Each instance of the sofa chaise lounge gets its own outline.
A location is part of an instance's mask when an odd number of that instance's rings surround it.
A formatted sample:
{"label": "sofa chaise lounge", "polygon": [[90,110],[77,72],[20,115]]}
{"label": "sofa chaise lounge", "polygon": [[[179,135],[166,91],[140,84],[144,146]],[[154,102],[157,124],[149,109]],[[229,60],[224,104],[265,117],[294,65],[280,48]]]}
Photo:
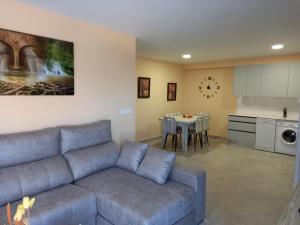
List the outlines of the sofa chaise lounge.
{"label": "sofa chaise lounge", "polygon": [[0,225],[6,224],[6,204],[10,202],[14,211],[24,196],[32,196],[36,197],[36,203],[31,211],[31,225],[150,225],[196,225],[203,223],[205,208],[205,189],[206,175],[205,171],[185,168],[175,163],[165,184],[160,184],[122,168],[116,166],[116,162],[119,156],[120,148],[112,139],[110,120],[103,120],[94,123],[75,126],[65,126],[21,133],[0,135]]}

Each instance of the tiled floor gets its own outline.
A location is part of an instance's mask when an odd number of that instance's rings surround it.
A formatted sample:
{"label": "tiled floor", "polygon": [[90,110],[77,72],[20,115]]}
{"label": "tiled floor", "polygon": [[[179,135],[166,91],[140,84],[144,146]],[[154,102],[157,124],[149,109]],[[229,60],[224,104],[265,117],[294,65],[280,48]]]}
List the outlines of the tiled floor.
{"label": "tiled floor", "polygon": [[[182,163],[191,166],[201,168],[207,171],[207,207],[205,225],[276,225],[291,196],[293,183],[294,157],[250,149],[227,144],[225,139],[217,138],[210,138],[210,146],[203,149],[198,146],[196,154],[192,145],[187,153],[177,153],[177,160]],[[153,146],[160,147],[160,138],[150,142]],[[166,148],[171,151],[175,151],[169,142]]]}

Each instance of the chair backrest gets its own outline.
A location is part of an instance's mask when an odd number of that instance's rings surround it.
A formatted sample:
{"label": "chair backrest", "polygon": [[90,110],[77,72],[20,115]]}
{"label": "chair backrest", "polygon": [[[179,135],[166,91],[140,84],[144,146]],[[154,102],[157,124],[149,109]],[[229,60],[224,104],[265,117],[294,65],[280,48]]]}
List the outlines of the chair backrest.
{"label": "chair backrest", "polygon": [[204,131],[203,126],[203,118],[202,117],[198,117],[195,124],[196,133],[202,133],[200,132]]}
{"label": "chair backrest", "polygon": [[206,112],[199,112],[195,114],[197,115],[195,116],[203,117],[210,116],[210,114]]}
{"label": "chair backrest", "polygon": [[175,118],[171,117],[164,117],[163,122],[163,132],[166,133],[176,134],[176,122]]}
{"label": "chair backrest", "polygon": [[203,119],[203,130],[206,131],[209,129],[209,116],[204,116]]}
{"label": "chair backrest", "polygon": [[202,112],[198,112],[197,114],[196,112],[196,116],[202,117],[206,114]]}
{"label": "chair backrest", "polygon": [[174,112],[170,113],[168,113],[167,112],[166,117],[174,117],[182,115],[182,113],[178,112]]}

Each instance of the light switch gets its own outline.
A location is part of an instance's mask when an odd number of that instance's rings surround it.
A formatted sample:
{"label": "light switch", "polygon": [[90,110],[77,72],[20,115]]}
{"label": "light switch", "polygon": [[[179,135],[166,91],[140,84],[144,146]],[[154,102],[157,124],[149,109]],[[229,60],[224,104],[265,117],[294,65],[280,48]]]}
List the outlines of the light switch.
{"label": "light switch", "polygon": [[129,107],[125,108],[120,109],[120,115],[125,115],[123,116],[127,115],[130,115],[131,113],[131,108]]}

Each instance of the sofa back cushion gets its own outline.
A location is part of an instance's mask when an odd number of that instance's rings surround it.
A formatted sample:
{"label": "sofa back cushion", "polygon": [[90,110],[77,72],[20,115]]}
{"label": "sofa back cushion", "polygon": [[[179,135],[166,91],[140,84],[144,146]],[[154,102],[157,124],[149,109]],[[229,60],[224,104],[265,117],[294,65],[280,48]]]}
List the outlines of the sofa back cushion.
{"label": "sofa back cushion", "polygon": [[144,157],[149,146],[150,145],[146,144],[130,141],[126,141],[122,148],[120,155],[116,163],[117,166],[121,168],[129,170],[133,172],[136,172],[143,158]]}
{"label": "sofa back cushion", "polygon": [[20,199],[25,196],[30,196],[55,188],[67,184],[71,183],[73,180],[72,174],[65,159],[61,156],[55,156],[53,157],[29,163],[4,168],[0,169],[0,207],[8,203]]}
{"label": "sofa back cushion", "polygon": [[173,166],[174,162],[176,158],[176,154],[174,152],[170,152],[163,150],[157,149],[153,147],[150,147],[147,151],[147,152],[138,169],[137,172],[138,175],[148,178],[158,183],[159,184],[164,184],[166,181]]}
{"label": "sofa back cushion", "polygon": [[117,160],[119,156],[120,150],[116,143],[111,141],[107,143],[83,149],[68,152],[64,154],[64,155],[68,162],[73,174],[74,180],[78,180],[93,173],[97,172],[101,170],[109,168],[115,165]]}
{"label": "sofa back cushion", "polygon": [[59,128],[49,128],[47,129],[39,130],[35,131],[11,134],[0,135],[0,169],[5,167],[12,166],[20,164],[39,160],[57,155],[59,152]]}
{"label": "sofa back cushion", "polygon": [[103,120],[96,122],[82,125],[70,126],[65,126],[61,127],[61,153],[65,153],[69,151],[76,150],[83,148],[99,145],[108,142],[112,140],[111,131],[111,124],[110,120]]}

